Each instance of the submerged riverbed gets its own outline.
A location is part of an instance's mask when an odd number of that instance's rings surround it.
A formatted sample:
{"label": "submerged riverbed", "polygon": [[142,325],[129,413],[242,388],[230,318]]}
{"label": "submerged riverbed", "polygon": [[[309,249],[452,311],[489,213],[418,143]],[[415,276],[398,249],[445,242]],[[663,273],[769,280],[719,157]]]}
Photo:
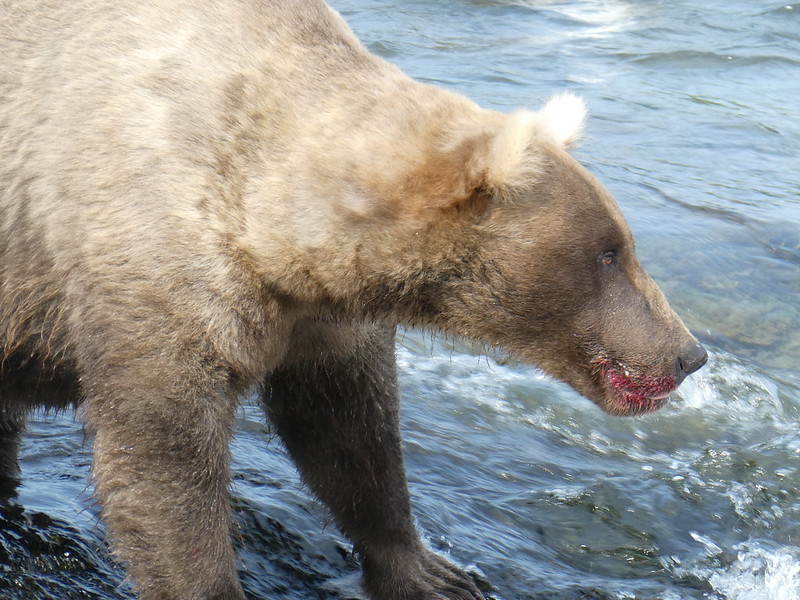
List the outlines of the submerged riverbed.
{"label": "submerged riverbed", "polygon": [[[577,155],[616,195],[636,235],[640,257],[689,326],[709,348],[710,364],[681,387],[671,405],[658,414],[632,419],[611,418],[566,387],[532,369],[457,343],[406,331],[398,338],[406,459],[417,521],[430,544],[470,568],[490,595],[502,600],[800,600],[800,4],[759,1],[494,0],[377,1],[333,0],[366,45],[417,78],[464,93],[483,105],[505,110],[542,104],[551,93],[570,89],[585,97],[591,111],[586,140]],[[109,558],[88,483],[91,441],[85,439],[79,421],[70,415],[35,415],[21,453],[25,480],[16,506],[0,509],[0,598],[17,600],[132,599],[121,569]],[[240,414],[234,448],[234,499],[243,582],[251,599],[356,598],[357,565],[350,549],[318,502],[311,498],[257,409],[246,403]]]}

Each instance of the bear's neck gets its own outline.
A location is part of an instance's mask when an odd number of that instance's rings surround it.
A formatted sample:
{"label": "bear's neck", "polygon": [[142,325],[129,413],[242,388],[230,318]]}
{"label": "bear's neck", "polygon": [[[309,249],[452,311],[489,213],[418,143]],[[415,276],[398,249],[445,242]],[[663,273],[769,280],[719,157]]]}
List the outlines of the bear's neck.
{"label": "bear's neck", "polygon": [[248,206],[242,243],[254,257],[263,281],[311,308],[322,303],[352,302],[354,296],[365,298],[365,288],[401,289],[412,271],[430,273],[436,269],[447,269],[450,250],[425,249],[433,228],[443,224],[430,222],[434,198],[449,193],[446,173],[463,167],[443,159],[442,138],[489,115],[463,97],[412,81],[393,67],[379,62],[375,74],[351,73],[323,89],[313,82],[293,88],[295,97],[285,99],[286,113],[269,118],[265,140],[290,140],[270,147],[269,141],[256,164],[251,164],[245,200]]}

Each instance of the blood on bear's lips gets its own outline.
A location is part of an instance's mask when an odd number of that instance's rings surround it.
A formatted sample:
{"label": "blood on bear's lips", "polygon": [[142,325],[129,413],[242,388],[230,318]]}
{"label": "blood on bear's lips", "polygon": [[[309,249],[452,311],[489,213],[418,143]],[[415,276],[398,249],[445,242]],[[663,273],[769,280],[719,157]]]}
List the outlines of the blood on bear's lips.
{"label": "blood on bear's lips", "polygon": [[640,375],[632,375],[623,368],[612,365],[605,361],[601,361],[599,371],[609,392],[612,397],[609,408],[611,412],[629,415],[653,412],[658,410],[666,404],[669,396],[677,387],[677,383],[674,377],[670,376],[659,377]]}

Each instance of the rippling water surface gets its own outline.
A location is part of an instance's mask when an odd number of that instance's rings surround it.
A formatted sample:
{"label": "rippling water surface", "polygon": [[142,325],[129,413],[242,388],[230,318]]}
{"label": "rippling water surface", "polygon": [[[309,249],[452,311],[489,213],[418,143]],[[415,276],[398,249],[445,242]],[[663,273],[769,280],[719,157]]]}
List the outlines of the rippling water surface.
{"label": "rippling water surface", "polygon": [[[541,104],[554,91],[569,89],[584,95],[592,113],[580,157],[615,193],[636,234],[642,260],[690,326],[710,348],[710,365],[683,385],[672,404],[659,414],[635,419],[610,418],[570,390],[527,367],[472,352],[468,347],[406,331],[398,344],[404,399],[405,451],[418,522],[431,545],[471,568],[494,598],[566,600],[800,600],[800,70],[800,4],[759,1],[496,0],[333,1],[368,47],[418,78],[465,93],[482,104],[504,110]],[[23,454],[25,480],[17,506],[0,510],[0,597],[15,599],[130,599],[122,570],[109,559],[86,478],[91,457],[79,423],[69,416],[33,418]],[[256,408],[244,406],[235,443],[235,500],[243,581],[253,599],[355,598],[357,567],[349,546],[304,488]]]}

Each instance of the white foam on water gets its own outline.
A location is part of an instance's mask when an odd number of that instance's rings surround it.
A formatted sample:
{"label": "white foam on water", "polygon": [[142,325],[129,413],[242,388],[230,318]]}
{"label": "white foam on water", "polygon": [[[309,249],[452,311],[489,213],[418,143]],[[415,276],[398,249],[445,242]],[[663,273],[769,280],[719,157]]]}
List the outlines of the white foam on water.
{"label": "white foam on water", "polygon": [[[719,595],[726,600],[800,600],[800,547],[792,546],[777,546],[768,548],[757,542],[745,542],[732,547],[737,557],[732,562],[726,557],[727,553],[709,537],[695,532],[690,532],[691,537],[705,548],[704,554],[713,566],[699,565],[688,567],[672,567],[677,576],[692,575],[706,580]],[[665,600],[673,600],[672,596],[668,596]],[[725,562],[724,566],[719,566],[720,562]]]}
{"label": "white foam on water", "polygon": [[737,547],[737,560],[725,570],[711,573],[708,579],[715,590],[723,595],[729,600],[800,600],[800,549],[788,547],[771,550],[747,544],[742,544]]}

